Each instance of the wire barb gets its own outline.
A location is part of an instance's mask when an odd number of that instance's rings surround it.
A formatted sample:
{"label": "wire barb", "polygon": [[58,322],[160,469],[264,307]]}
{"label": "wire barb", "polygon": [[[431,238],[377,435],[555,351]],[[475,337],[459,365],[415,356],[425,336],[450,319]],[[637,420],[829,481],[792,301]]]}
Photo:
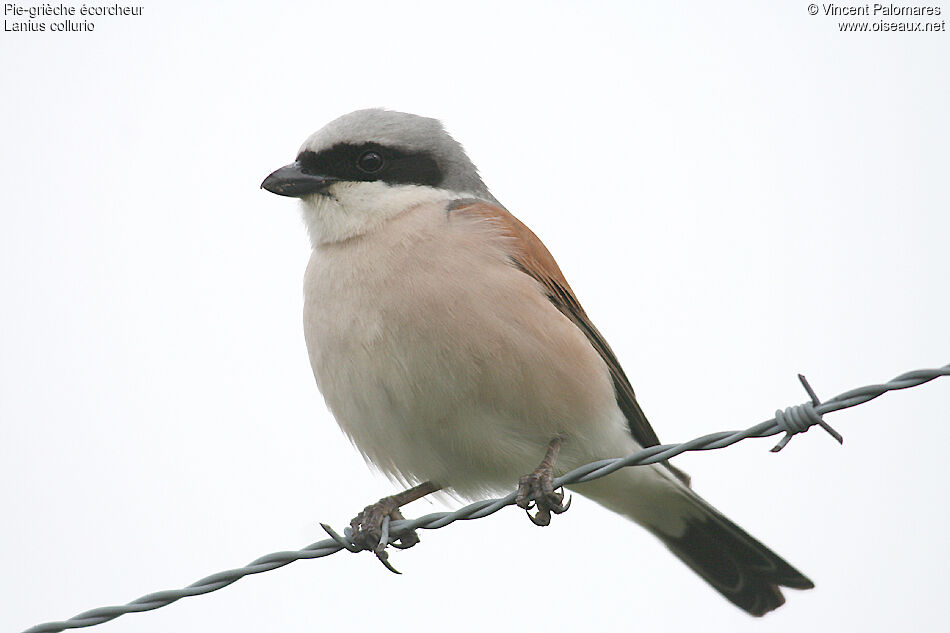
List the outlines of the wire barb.
{"label": "wire barb", "polygon": [[402,575],[389,561],[389,556],[385,549],[390,543],[390,537],[389,533],[391,520],[390,516],[385,516],[382,521],[381,530],[381,536],[378,544],[372,550],[376,557],[383,565],[386,569],[395,574]]}
{"label": "wire barb", "polygon": [[[803,386],[810,397],[814,406],[817,407],[821,406],[821,402],[804,375],[798,373],[798,377]],[[826,422],[822,418],[820,413],[818,413],[818,424],[829,434],[837,440],[840,445],[843,445],[843,436],[834,429]]]}
{"label": "wire barb", "polygon": [[780,430],[785,431],[786,435],[772,448],[770,452],[779,452],[787,445],[794,435],[805,432],[812,426],[819,425],[828,433],[837,440],[839,444],[843,444],[843,437],[824,420],[816,408],[821,406],[821,402],[803,374],[798,374],[798,378],[811,399],[811,402],[789,407],[784,410],[776,410],[774,419]]}
{"label": "wire barb", "polygon": [[329,525],[321,522],[320,525],[337,544],[351,552],[357,553],[363,550],[354,544],[348,539],[339,534]]}
{"label": "wire barb", "polygon": [[[866,386],[846,392],[821,403],[803,376],[798,375],[812,402],[776,412],[776,417],[741,431],[712,433],[685,443],[653,446],[623,458],[603,460],[582,466],[554,480],[555,487],[590,481],[607,475],[623,467],[661,462],[687,451],[699,451],[723,448],[752,437],[769,437],[785,431],[786,435],[772,451],[781,450],[794,435],[816,424],[820,425],[841,443],[842,437],[820,418],[824,414],[856,406],[878,397],[886,392],[918,386],[941,376],[950,376],[950,364],[939,368],[906,372],[884,384]],[[363,551],[348,539],[335,532],[329,525],[320,523],[331,538],[310,545],[298,551],[276,552],[257,559],[246,566],[213,574],[182,589],[163,591],[146,595],[123,606],[103,607],[84,612],[68,620],[43,623],[27,629],[24,633],[56,633],[68,629],[92,626],[112,620],[124,614],[152,610],[166,606],[184,597],[206,594],[232,584],[244,576],[272,570],[298,560],[324,557],[345,549],[354,552]],[[451,512],[432,513],[412,520],[393,520],[386,527],[387,531],[397,537],[418,528],[438,529],[459,520],[483,518],[515,503],[516,493],[512,492],[504,498],[478,501]],[[394,572],[399,573],[381,556],[380,561]]]}

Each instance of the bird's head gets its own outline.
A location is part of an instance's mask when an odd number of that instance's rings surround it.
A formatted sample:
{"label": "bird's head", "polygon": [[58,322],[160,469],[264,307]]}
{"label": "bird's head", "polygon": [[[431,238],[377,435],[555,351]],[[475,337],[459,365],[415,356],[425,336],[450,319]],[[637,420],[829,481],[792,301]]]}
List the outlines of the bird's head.
{"label": "bird's head", "polygon": [[367,109],[349,113],[331,122],[304,141],[294,162],[271,173],[260,186],[276,194],[301,199],[306,223],[314,245],[344,240],[366,232],[413,206],[433,200],[456,197],[476,197],[496,203],[460,144],[449,135],[438,120],[384,109]]}

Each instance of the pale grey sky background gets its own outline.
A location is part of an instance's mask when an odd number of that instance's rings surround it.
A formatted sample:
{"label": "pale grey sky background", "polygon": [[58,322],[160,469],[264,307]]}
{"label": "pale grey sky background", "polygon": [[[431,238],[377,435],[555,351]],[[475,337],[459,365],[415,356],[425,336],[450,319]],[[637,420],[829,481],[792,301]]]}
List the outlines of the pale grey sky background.
{"label": "pale grey sky background", "polygon": [[[950,35],[941,33],[839,33],[836,18],[808,15],[807,2],[575,3],[366,2],[145,2],[142,17],[96,18],[94,33],[2,33],[0,309],[0,630],[11,631],[185,584],[276,550],[295,549],[324,538],[319,520],[341,527],[362,507],[396,488],[367,469],[326,411],[311,375],[301,330],[301,278],[310,249],[294,202],[258,190],[263,176],[292,159],[302,139],[334,117],[361,107],[384,106],[440,118],[467,149],[496,196],[543,238],[623,363],[653,424],[666,443],[751,425],[806,399],[794,375],[805,372],[821,397],[950,361],[948,314]],[[819,431],[800,436],[776,456],[768,439],[678,459],[701,494],[815,580],[814,592],[787,591],[788,605],[757,621],[727,603],[644,531],[580,498],[547,529],[536,528],[517,510],[423,534],[420,547],[391,555],[402,576],[390,575],[370,556],[345,554],[291,565],[150,613],[124,616],[95,631],[151,631],[479,630],[854,631],[934,630],[944,623],[948,572],[948,378],[827,417],[846,436],[843,448]],[[420,501],[406,510],[412,516],[443,508]]]}

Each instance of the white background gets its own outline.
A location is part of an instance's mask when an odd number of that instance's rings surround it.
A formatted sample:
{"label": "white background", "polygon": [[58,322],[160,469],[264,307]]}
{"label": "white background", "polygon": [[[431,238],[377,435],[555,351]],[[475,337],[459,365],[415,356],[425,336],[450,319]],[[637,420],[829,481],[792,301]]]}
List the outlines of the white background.
{"label": "white background", "polygon": [[[8,632],[188,583],[272,551],[297,548],[324,538],[318,520],[342,527],[357,510],[396,488],[367,468],[336,427],[312,381],[301,329],[301,277],[310,249],[294,202],[258,189],[267,173],[292,160],[302,139],[334,117],[357,108],[383,106],[441,118],[467,149],[498,198],[542,237],[623,363],[652,422],[666,443],[751,425],[806,399],[794,375],[805,372],[821,397],[950,361],[948,313],[950,42],[948,34],[838,33],[837,18],[808,15],[806,2],[695,2],[673,7],[616,2],[393,3],[149,2],[140,18],[97,18],[94,33],[3,33],[0,39],[2,228],[0,232],[0,628]],[[934,630],[946,620],[949,378],[827,417],[845,436],[844,447],[814,429],[774,456],[772,438],[678,459],[699,492],[816,581],[814,592],[787,591],[788,605],[758,621],[729,605],[644,531],[580,498],[547,529],[536,528],[517,510],[423,534],[421,547],[391,556],[404,575],[392,576],[366,553],[303,561],[149,613],[123,616],[98,631],[530,630],[847,631]],[[406,510],[412,516],[443,508],[420,501]]]}

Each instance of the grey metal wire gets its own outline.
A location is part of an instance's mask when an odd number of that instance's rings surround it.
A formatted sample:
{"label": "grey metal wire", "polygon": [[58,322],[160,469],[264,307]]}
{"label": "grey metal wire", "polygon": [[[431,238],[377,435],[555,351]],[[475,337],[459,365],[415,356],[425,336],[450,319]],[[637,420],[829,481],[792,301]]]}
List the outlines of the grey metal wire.
{"label": "grey metal wire", "polygon": [[[783,432],[787,434],[772,451],[781,450],[794,435],[808,430],[811,426],[820,425],[840,442],[842,438],[821,419],[822,415],[858,405],[878,397],[886,392],[914,387],[942,376],[950,376],[950,364],[939,368],[912,371],[900,375],[884,384],[871,385],[848,391],[824,402],[820,402],[803,376],[799,377],[812,400],[804,404],[777,411],[775,417],[742,431],[713,433],[684,443],[653,446],[623,458],[596,461],[578,468],[556,479],[556,486],[588,481],[605,476],[623,467],[648,464],[664,461],[684,452],[720,449],[750,437],[769,437]],[[83,612],[67,620],[43,623],[27,629],[24,633],[54,633],[68,629],[92,626],[114,619],[124,614],[152,610],[166,606],[184,597],[200,595],[221,589],[248,575],[269,571],[298,560],[324,557],[342,550],[360,551],[350,540],[323,525],[332,538],[311,544],[300,550],[275,552],[261,557],[242,567],[212,574],[184,588],[150,593],[122,606],[102,607]],[[502,498],[475,502],[453,512],[432,513],[415,519],[388,522],[387,543],[414,529],[438,529],[456,521],[484,518],[515,502],[516,492]]]}

